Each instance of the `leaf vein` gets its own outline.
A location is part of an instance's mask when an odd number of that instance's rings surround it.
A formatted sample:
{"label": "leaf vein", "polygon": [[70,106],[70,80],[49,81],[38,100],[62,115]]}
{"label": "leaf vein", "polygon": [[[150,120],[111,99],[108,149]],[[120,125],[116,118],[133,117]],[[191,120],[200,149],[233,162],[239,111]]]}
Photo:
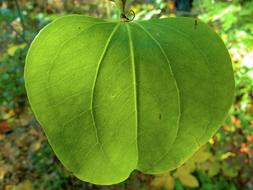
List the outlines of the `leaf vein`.
{"label": "leaf vein", "polygon": [[[206,54],[204,53],[203,52],[199,46],[184,32],[178,29],[173,28],[169,27],[172,30],[180,34],[190,41],[192,42],[193,46],[195,46],[199,51],[199,52],[205,60],[206,63],[208,66],[209,60]],[[201,139],[206,133],[213,120],[213,114],[209,111],[210,116],[210,120],[205,127],[205,128],[202,135],[199,135],[201,136],[197,139],[195,136],[196,139],[196,143],[200,146],[200,142],[199,142]],[[215,94],[216,90],[215,89],[215,85],[212,85],[214,93],[214,96],[216,96]],[[209,72],[212,73],[210,68],[208,67]]]}
{"label": "leaf vein", "polygon": [[[93,24],[81,31],[71,38],[65,41],[58,50],[54,57],[52,59],[49,65],[50,65],[49,69],[48,70],[46,76],[47,74],[47,83],[49,84],[50,79],[51,75],[51,73],[55,65],[55,61],[58,57],[60,54],[60,53],[62,50],[67,44],[69,42],[73,40],[83,33],[84,32],[89,29],[97,25],[102,24],[108,24],[105,22],[101,22]],[[47,65],[46,63],[45,65]]]}
{"label": "leaf vein", "polygon": [[[120,24],[119,22],[113,29],[107,41],[103,51],[100,57],[96,71],[94,81],[92,88],[91,95],[91,115],[94,129],[96,138],[98,143],[100,147],[100,149],[104,155],[108,160],[111,164],[111,166],[114,166],[112,162],[111,162],[109,158],[106,154],[103,148],[103,145],[99,138],[99,133],[96,124],[94,110],[94,94],[97,82],[98,74],[99,76],[99,71],[101,70],[101,66],[104,58],[108,50],[108,48],[114,35],[116,32]],[[116,169],[115,171],[117,171]]]}
{"label": "leaf vein", "polygon": [[[156,43],[159,48],[161,52],[165,58],[170,70],[171,76],[173,77],[175,86],[176,88],[178,103],[178,112],[177,129],[175,137],[172,142],[171,146],[173,146],[174,142],[175,142],[178,135],[178,133],[180,126],[181,111],[180,104],[180,96],[179,87],[173,72],[172,68],[170,64],[171,64],[167,55],[164,49],[160,43],[145,27],[139,23],[135,22],[134,24],[135,24],[145,32],[150,38],[151,39]],[[164,156],[163,154],[160,159],[158,159],[156,163],[160,161],[163,157],[167,155],[169,151],[167,151]]]}

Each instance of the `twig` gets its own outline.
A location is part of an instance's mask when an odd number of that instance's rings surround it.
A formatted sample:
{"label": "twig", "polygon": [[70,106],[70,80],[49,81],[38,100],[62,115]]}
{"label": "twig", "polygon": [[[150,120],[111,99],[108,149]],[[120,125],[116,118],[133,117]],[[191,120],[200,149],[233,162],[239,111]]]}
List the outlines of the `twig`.
{"label": "twig", "polygon": [[25,39],[25,32],[26,28],[25,27],[24,18],[21,10],[19,5],[18,0],[14,0],[16,8],[17,8],[18,14],[21,22],[22,30],[22,38]]}

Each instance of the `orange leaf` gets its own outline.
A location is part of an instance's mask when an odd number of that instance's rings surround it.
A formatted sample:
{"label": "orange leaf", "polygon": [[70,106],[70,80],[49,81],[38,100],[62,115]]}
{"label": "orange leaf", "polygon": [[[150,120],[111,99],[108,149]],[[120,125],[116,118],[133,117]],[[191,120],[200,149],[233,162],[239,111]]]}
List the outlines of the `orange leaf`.
{"label": "orange leaf", "polygon": [[4,121],[0,121],[0,134],[2,134],[6,133],[9,129],[7,121],[3,120]]}

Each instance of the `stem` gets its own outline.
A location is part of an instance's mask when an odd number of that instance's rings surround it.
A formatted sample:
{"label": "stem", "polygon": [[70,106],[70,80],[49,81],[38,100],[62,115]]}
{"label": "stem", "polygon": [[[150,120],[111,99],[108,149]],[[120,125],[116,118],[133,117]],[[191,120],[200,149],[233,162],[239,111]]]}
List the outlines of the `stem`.
{"label": "stem", "polygon": [[119,4],[121,10],[121,14],[120,15],[121,21],[125,22],[129,22],[133,20],[134,19],[135,15],[134,11],[130,10],[131,11],[127,11],[133,15],[133,18],[131,19],[129,19],[126,15],[126,9],[125,11],[126,7],[126,4],[127,0],[118,0],[120,1]]}
{"label": "stem", "polygon": [[122,13],[125,13],[126,0],[121,0],[121,5]]}
{"label": "stem", "polygon": [[125,22],[129,20],[128,19],[126,15],[125,10],[126,0],[120,0],[120,5],[119,5],[121,9],[121,13],[120,16],[121,20]]}
{"label": "stem", "polygon": [[15,5],[17,9],[18,14],[21,22],[22,30],[23,30],[22,33],[22,38],[25,39],[25,27],[24,18],[19,5],[18,0],[14,0]]}

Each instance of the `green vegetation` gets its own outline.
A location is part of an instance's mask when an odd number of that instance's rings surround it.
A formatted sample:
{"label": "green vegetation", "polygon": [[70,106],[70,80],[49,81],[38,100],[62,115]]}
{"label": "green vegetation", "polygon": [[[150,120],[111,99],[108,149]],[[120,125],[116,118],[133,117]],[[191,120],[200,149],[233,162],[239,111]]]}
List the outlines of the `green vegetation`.
{"label": "green vegetation", "polygon": [[[227,119],[222,127],[206,146],[184,165],[174,171],[158,176],[145,175],[137,172],[132,174],[128,180],[118,185],[105,187],[96,186],[81,181],[77,179],[63,168],[56,158],[38,124],[33,117],[28,105],[24,87],[23,73],[24,61],[30,43],[39,30],[53,19],[69,13],[80,13],[101,18],[109,18],[118,19],[118,12],[110,1],[105,0],[95,1],[62,1],[58,0],[50,1],[29,1],[23,0],[18,3],[22,14],[17,9],[15,1],[6,1],[1,2],[0,17],[0,145],[0,185],[3,190],[16,189],[47,189],[51,190],[66,189],[116,189],[136,189],[140,190],[151,189],[172,189],[181,190],[196,189],[207,190],[211,189],[224,190],[251,190],[253,186],[252,176],[253,168],[253,51],[253,2],[249,0],[239,1],[240,0],[227,1],[195,0],[192,14],[211,26],[222,38],[230,52],[235,73],[236,85],[236,96],[233,106]],[[135,0],[130,7],[135,13],[135,19],[145,19],[179,15],[183,13],[174,11],[172,1],[141,1]]]}

